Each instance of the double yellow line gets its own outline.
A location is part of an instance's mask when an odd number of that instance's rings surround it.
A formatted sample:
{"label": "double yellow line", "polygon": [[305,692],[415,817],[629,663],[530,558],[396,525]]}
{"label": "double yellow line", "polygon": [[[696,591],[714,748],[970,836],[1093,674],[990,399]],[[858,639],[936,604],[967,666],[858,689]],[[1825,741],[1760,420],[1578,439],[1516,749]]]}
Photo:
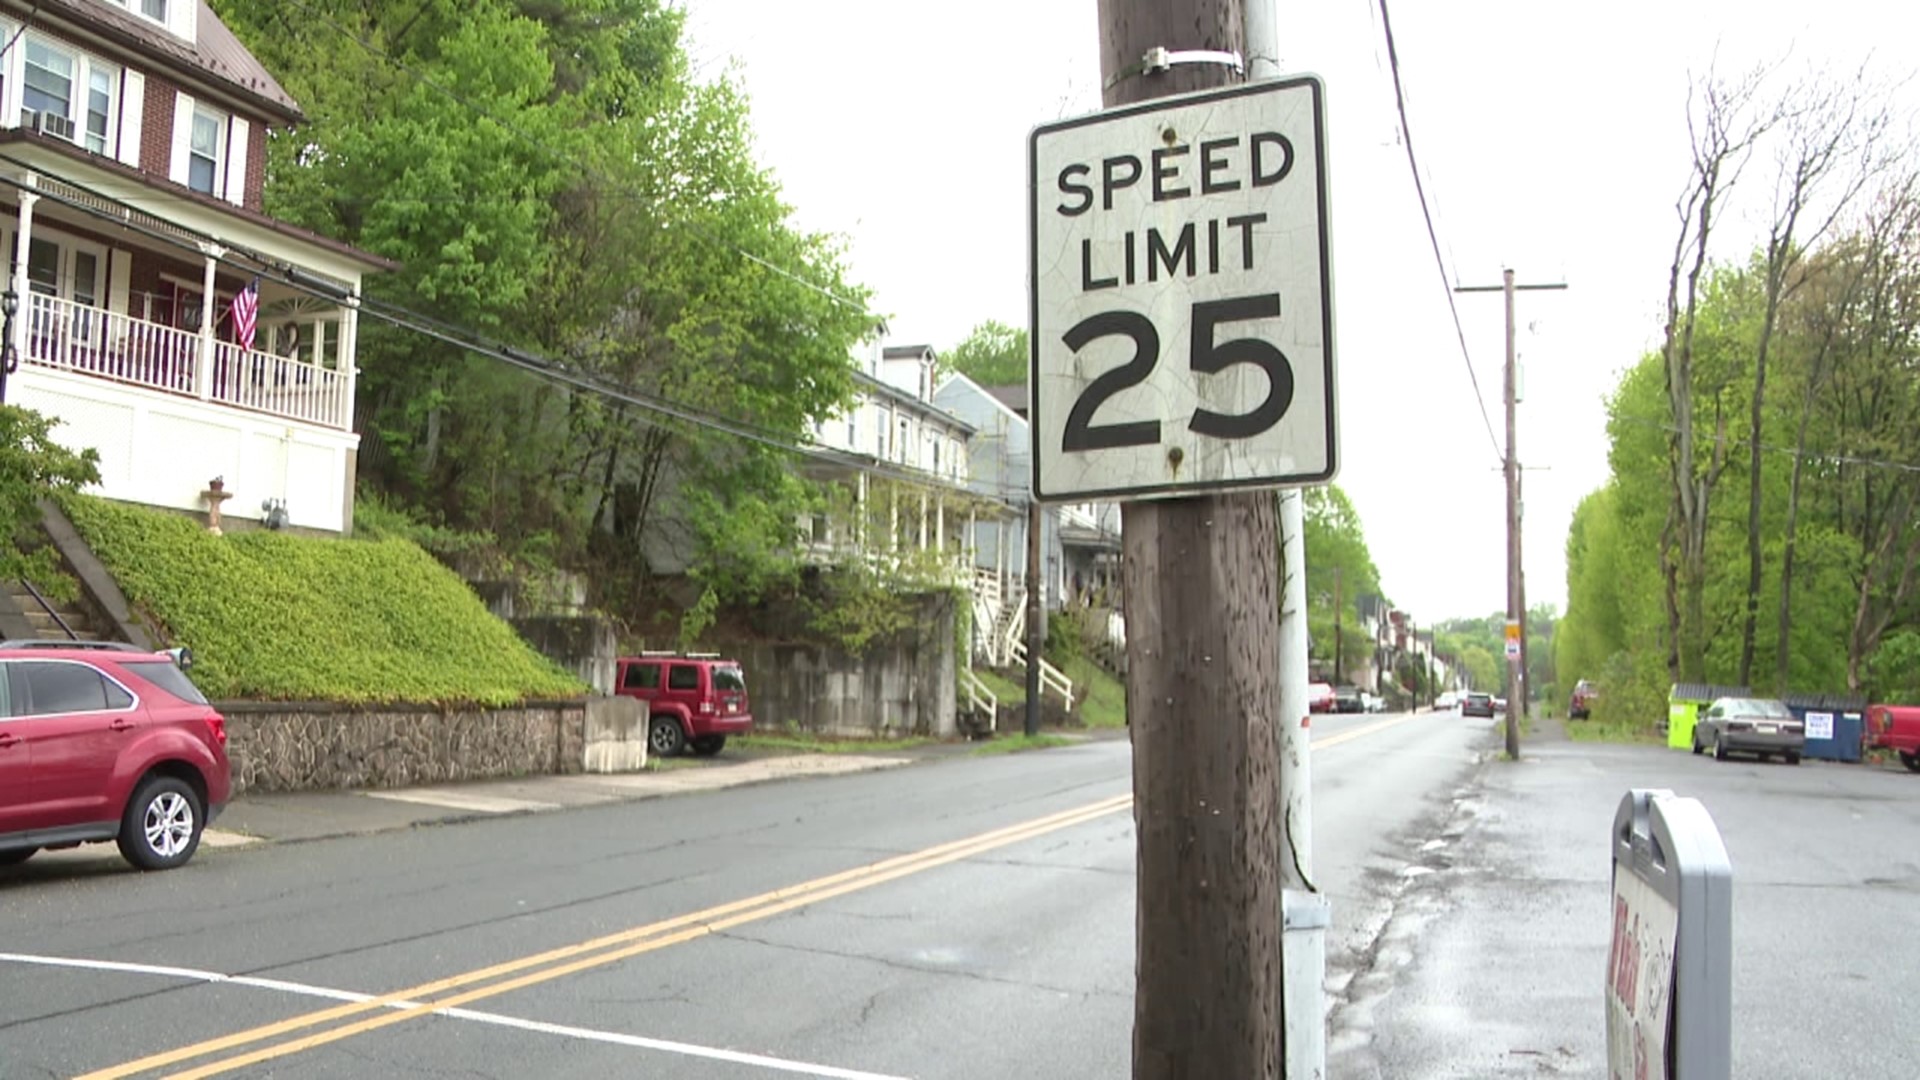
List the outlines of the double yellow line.
{"label": "double yellow line", "polygon": [[[208,1077],[300,1052],[427,1015],[552,980],[695,939],[1088,822],[1131,807],[1132,795],[1124,795],[680,916],[408,988],[362,1002],[328,1008],[85,1074],[77,1080],[115,1080],[173,1066],[263,1042],[267,1045],[170,1074],[173,1080]],[[281,1041],[285,1037],[378,1010],[378,1015]]]}

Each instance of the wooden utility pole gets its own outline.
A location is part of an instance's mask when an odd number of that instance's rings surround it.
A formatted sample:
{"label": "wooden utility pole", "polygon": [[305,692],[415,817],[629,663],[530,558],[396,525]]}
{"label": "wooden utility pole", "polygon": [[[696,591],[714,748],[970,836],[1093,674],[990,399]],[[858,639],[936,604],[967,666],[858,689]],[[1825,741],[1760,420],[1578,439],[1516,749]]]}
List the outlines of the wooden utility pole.
{"label": "wooden utility pole", "polygon": [[1504,379],[1505,443],[1503,466],[1507,497],[1507,619],[1519,627],[1519,656],[1508,660],[1511,674],[1505,723],[1505,744],[1508,757],[1516,760],[1520,757],[1519,732],[1526,713],[1528,693],[1526,661],[1527,630],[1522,560],[1522,531],[1521,470],[1516,447],[1517,363],[1515,304],[1516,291],[1566,289],[1565,283],[1516,285],[1513,269],[1505,269],[1501,286],[1461,286],[1455,292],[1503,292],[1505,303],[1505,348]]}
{"label": "wooden utility pole", "polygon": [[[1128,634],[1127,702],[1133,743],[1137,863],[1137,978],[1133,1076],[1138,1080],[1214,1077],[1256,1080],[1283,1076],[1281,811],[1280,752],[1278,506],[1271,491],[1179,497],[1123,504],[1124,596]],[[1099,0],[1101,71],[1107,108],[1236,82],[1240,76],[1227,64],[1195,63],[1142,72],[1140,60],[1154,50],[1244,53],[1242,0]]]}

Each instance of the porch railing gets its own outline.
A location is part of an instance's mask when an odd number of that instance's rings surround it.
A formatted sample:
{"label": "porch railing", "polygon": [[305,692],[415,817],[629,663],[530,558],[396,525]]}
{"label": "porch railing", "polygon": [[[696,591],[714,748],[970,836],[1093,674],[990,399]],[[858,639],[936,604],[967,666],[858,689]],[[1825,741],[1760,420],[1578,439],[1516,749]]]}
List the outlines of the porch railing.
{"label": "porch railing", "polygon": [[201,362],[205,339],[196,334],[52,296],[29,293],[24,363],[75,372],[339,429],[351,427],[350,385],[343,372],[222,342],[215,344],[211,364],[203,371]]}

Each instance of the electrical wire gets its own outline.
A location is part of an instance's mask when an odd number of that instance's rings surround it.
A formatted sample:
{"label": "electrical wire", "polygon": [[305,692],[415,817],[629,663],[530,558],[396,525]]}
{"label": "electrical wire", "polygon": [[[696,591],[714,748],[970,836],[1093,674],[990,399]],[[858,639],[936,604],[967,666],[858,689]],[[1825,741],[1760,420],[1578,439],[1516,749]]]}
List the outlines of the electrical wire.
{"label": "electrical wire", "polygon": [[[866,455],[793,439],[791,435],[730,418],[675,399],[639,392],[573,369],[542,354],[496,342],[480,334],[389,302],[359,297],[359,311],[378,321],[427,336],[556,382],[671,420],[836,466],[860,469],[879,476],[920,484],[956,488],[968,494],[998,501],[994,493],[970,478],[963,483]],[[152,216],[147,210],[52,173],[41,166],[0,153],[0,162],[31,170],[102,202],[127,210],[126,217],[0,173],[0,184],[33,192],[39,197],[199,257],[208,256],[197,244],[171,232],[150,228],[133,220],[130,215]],[[230,253],[215,257],[216,262],[240,273],[251,274],[303,294],[342,304],[350,297],[343,288],[319,286],[292,267],[202,233],[169,223],[168,228],[202,243],[218,246]]]}
{"label": "electrical wire", "polygon": [[1462,357],[1486,431],[1497,458],[1504,463],[1506,454],[1495,432],[1468,348],[1462,321],[1449,279],[1413,144],[1407,113],[1403,86],[1387,0],[1378,0],[1402,134],[1402,138],[1431,246],[1458,340]]}
{"label": "electrical wire", "polygon": [[[1906,473],[1920,474],[1920,464],[1908,463],[1829,452],[1801,450],[1762,443],[1758,445],[1762,452],[1827,464],[1848,465],[1876,468]],[[1627,415],[1614,415],[1612,419],[1677,435],[1681,429],[1670,422],[1647,417]],[[1728,440],[1728,445],[1734,448],[1748,448],[1754,445],[1751,439],[1734,437]]]}

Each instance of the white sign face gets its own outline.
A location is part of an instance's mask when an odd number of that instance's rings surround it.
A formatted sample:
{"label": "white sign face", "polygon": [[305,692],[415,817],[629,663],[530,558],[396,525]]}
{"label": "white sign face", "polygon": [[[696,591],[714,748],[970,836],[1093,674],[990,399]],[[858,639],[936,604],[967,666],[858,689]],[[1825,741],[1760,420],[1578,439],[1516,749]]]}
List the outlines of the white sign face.
{"label": "white sign face", "polygon": [[1031,138],[1031,404],[1035,493],[1042,499],[1119,498],[1328,481],[1336,471],[1333,346],[1323,91],[1317,78],[1298,77],[1155,101],[1037,128]]}
{"label": "white sign face", "polygon": [[1521,656],[1521,644],[1516,640],[1509,640],[1505,642],[1504,650],[1506,658],[1512,660],[1518,660]]}
{"label": "white sign face", "polygon": [[1609,1080],[1666,1080],[1668,1018],[1672,1003],[1674,949],[1679,910],[1631,871],[1616,864],[1614,875],[1613,922],[1606,988]]}
{"label": "white sign face", "polygon": [[1805,716],[1805,738],[1809,740],[1832,740],[1834,736],[1834,714],[1824,712],[1808,712]]}

